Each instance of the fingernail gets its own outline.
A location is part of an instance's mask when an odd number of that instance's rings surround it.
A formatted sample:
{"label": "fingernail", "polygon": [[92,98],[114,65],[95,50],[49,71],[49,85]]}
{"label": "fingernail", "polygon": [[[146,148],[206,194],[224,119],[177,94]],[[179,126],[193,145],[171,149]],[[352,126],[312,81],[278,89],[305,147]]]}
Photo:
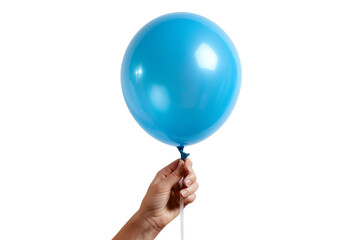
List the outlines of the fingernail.
{"label": "fingernail", "polygon": [[191,165],[188,165],[188,171],[191,172],[192,170],[192,169]]}
{"label": "fingernail", "polygon": [[187,180],[185,183],[185,184],[188,188],[191,184],[191,180]]}
{"label": "fingernail", "polygon": [[182,196],[185,197],[187,196],[188,192],[187,190],[182,190],[181,193]]}

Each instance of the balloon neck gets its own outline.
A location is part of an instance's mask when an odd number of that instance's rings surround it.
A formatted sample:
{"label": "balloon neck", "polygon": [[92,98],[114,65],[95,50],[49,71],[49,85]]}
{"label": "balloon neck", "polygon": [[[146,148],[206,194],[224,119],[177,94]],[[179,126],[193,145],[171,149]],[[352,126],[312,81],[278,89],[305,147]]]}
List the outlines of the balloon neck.
{"label": "balloon neck", "polygon": [[179,146],[177,147],[181,155],[181,160],[185,160],[190,154],[189,153],[185,153],[184,150],[183,152],[184,146]]}

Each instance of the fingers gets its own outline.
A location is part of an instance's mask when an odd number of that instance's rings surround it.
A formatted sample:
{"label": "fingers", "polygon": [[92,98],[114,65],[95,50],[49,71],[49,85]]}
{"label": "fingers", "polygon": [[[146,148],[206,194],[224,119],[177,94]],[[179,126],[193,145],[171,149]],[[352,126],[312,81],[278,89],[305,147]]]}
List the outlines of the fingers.
{"label": "fingers", "polygon": [[190,186],[194,183],[196,182],[197,178],[195,172],[192,170],[184,179],[184,183],[185,187],[189,187]]}
{"label": "fingers", "polygon": [[184,205],[186,206],[191,203],[195,201],[196,197],[196,194],[194,193],[190,195],[184,199]]}
{"label": "fingers", "polygon": [[183,198],[184,196],[184,202],[185,206],[195,201],[196,197],[196,196],[195,192],[198,190],[199,186],[196,175],[193,169],[192,168],[192,163],[190,159],[186,159],[184,168],[187,173],[187,174],[184,179],[184,187],[180,192],[180,194]]}
{"label": "fingers", "polygon": [[161,177],[166,177],[168,176],[178,167],[179,159],[178,159],[174,161],[159,171],[157,175]]}
{"label": "fingers", "polygon": [[188,158],[185,159],[185,164],[184,168],[187,173],[191,173],[189,172],[193,171],[192,168],[192,161]]}
{"label": "fingers", "polygon": [[175,170],[173,171],[163,180],[166,185],[171,188],[174,185],[178,183],[183,176],[184,168],[184,161],[180,160],[176,160],[178,161],[178,164]]}
{"label": "fingers", "polygon": [[[174,171],[175,171],[178,166],[179,160],[181,159],[177,159],[162,169],[157,173],[157,177],[162,177],[160,178],[167,177]],[[192,170],[192,163],[190,159],[188,158],[187,158],[183,161],[185,161],[185,164],[184,168],[187,173],[191,172]]]}
{"label": "fingers", "polygon": [[184,188],[188,188],[189,187],[195,183],[197,179],[195,174],[192,168],[192,161],[188,158],[187,157],[184,161],[179,159],[178,159],[174,161],[170,164],[159,171],[155,180],[155,182],[160,182],[165,186],[170,188],[178,184],[178,183],[182,177],[186,177],[184,179]]}
{"label": "fingers", "polygon": [[185,198],[196,192],[198,189],[199,185],[196,181],[195,183],[186,188],[182,189],[180,192],[181,196]]}
{"label": "fingers", "polygon": [[195,173],[193,169],[192,168],[192,162],[191,160],[187,158],[185,161],[185,165],[184,168],[187,173],[187,174],[184,179],[184,186],[187,187],[191,186],[192,184],[196,182],[197,178]]}

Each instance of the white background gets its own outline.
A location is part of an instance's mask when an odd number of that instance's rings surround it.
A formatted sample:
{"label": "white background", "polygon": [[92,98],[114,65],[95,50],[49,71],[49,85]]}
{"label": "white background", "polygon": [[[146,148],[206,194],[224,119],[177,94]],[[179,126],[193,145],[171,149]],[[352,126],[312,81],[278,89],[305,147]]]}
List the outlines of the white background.
{"label": "white background", "polygon": [[[177,150],[153,139],[138,126],[127,109],[121,92],[120,71],[122,57],[130,40],[143,25],[157,16],[174,11],[188,11],[203,15],[214,21],[226,31],[237,47],[243,67],[243,82],[239,100],[230,118],[220,130],[208,139],[186,149],[191,155],[200,185],[196,202],[185,210],[186,239],[274,239],[278,240],[311,239],[360,239],[360,93],[360,61],[359,8],[354,1],[129,1],[4,1],[0,6],[0,239],[111,239],[137,209],[148,186],[157,171],[178,157]],[[175,219],[156,239],[179,239],[179,220]]]}

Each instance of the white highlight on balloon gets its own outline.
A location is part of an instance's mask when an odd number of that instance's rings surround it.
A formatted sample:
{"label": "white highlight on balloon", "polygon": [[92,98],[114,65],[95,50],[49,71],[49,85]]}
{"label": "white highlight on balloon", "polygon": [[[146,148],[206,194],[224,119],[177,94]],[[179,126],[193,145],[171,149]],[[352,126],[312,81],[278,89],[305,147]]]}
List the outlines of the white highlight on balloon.
{"label": "white highlight on balloon", "polygon": [[167,110],[170,104],[170,99],[167,91],[165,87],[157,85],[155,85],[151,88],[150,93],[150,100],[154,107],[155,107],[159,110],[163,111]]}
{"label": "white highlight on balloon", "polygon": [[140,66],[135,72],[135,78],[137,83],[138,83],[142,75],[142,69]]}
{"label": "white highlight on balloon", "polygon": [[138,70],[135,71],[136,76],[137,75],[141,75],[142,74],[142,70],[140,66],[138,69]]}
{"label": "white highlight on balloon", "polygon": [[202,43],[198,48],[195,53],[195,56],[198,63],[199,67],[211,70],[215,70],[218,60],[217,56],[213,49],[208,45],[206,43]]}

